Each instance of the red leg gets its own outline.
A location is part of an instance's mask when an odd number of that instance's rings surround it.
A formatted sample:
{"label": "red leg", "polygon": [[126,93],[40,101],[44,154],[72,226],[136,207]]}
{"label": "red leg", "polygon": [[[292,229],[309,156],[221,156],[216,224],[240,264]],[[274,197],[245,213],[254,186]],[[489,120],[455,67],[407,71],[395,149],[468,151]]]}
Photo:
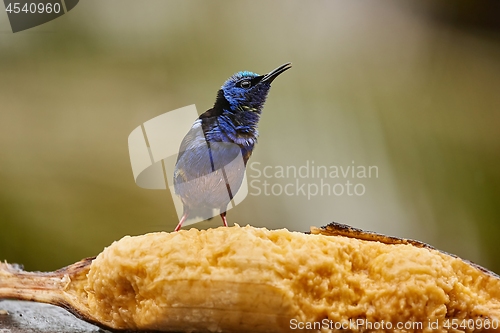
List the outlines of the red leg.
{"label": "red leg", "polygon": [[184,214],[178,224],[174,230],[175,232],[179,231],[182,226],[182,225],[185,221],[187,219],[188,213],[186,212],[184,212]]}
{"label": "red leg", "polygon": [[220,215],[222,219],[223,224],[226,228],[228,226],[226,218],[226,212],[221,213]]}

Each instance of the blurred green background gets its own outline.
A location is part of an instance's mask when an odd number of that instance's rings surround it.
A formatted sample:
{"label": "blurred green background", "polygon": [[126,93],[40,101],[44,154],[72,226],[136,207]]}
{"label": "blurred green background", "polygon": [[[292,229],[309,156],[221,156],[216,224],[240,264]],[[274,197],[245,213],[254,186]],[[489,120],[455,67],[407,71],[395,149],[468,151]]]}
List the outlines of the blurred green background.
{"label": "blurred green background", "polygon": [[[200,113],[211,107],[221,83],[237,70],[249,70],[264,74],[285,62],[292,61],[294,67],[275,81],[261,119],[259,143],[250,161],[272,166],[302,166],[308,161],[324,166],[377,165],[379,178],[353,180],[364,184],[367,192],[361,196],[282,196],[249,195],[244,202],[228,212],[228,222],[302,231],[334,221],[391,235],[417,239],[480,264],[500,274],[500,249],[497,238],[500,233],[500,40],[499,7],[497,1],[166,1],[84,0],[64,16],[36,28],[12,34],[5,11],[0,16],[0,260],[21,263],[29,270],[53,270],[95,254],[122,236],[172,229],[178,223],[170,192],[139,188],[133,181],[126,139],[131,131],[144,122],[167,111],[195,103]],[[221,223],[218,217],[195,227],[218,227]],[[291,179],[270,179],[270,183],[289,183]]]}

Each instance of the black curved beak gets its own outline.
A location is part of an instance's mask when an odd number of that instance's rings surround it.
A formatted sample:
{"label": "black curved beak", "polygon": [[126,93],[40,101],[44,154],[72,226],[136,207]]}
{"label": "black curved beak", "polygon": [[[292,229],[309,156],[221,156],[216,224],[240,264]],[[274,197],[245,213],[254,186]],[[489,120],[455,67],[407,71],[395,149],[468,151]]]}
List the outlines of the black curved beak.
{"label": "black curved beak", "polygon": [[269,73],[265,75],[264,76],[261,81],[262,82],[266,82],[270,83],[279,75],[292,67],[291,64],[292,63],[286,63],[275,69]]}

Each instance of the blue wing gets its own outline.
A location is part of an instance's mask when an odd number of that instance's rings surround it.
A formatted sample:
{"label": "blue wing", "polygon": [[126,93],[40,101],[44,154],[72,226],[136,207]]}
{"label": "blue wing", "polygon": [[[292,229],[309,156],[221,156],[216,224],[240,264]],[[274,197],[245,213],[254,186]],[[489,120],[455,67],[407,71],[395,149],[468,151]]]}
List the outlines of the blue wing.
{"label": "blue wing", "polygon": [[191,211],[202,209],[219,209],[224,213],[229,202],[239,189],[244,176],[245,166],[240,147],[236,144],[229,142],[207,142],[202,129],[201,119],[198,119],[182,141],[174,173],[174,185],[176,193],[180,196],[185,208]]}

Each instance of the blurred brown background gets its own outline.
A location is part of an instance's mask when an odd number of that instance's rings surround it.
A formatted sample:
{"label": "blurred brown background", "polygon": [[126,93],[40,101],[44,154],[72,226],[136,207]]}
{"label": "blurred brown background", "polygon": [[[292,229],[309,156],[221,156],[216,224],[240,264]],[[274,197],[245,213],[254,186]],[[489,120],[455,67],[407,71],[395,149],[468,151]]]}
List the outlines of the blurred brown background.
{"label": "blurred brown background", "polygon": [[[259,143],[250,161],[272,166],[302,166],[308,161],[324,166],[377,165],[380,177],[353,181],[363,183],[367,192],[362,196],[279,196],[249,195],[244,202],[228,213],[228,222],[302,231],[334,221],[396,236],[418,239],[500,272],[500,250],[497,239],[500,234],[500,41],[499,6],[497,1],[251,1],[109,1],[85,0],[67,14],[44,25],[15,34],[11,32],[5,11],[0,14],[0,260],[22,263],[28,270],[53,270],[100,252],[104,247],[123,236],[172,229],[178,222],[169,192],[140,189],[133,181],[126,138],[134,128],[159,114],[194,103],[200,113],[212,106],[221,83],[237,70],[251,70],[262,74],[288,61],[293,62],[293,68],[274,82],[261,122]],[[219,217],[195,227],[219,227]],[[269,179],[273,183],[287,184],[291,179]]]}

